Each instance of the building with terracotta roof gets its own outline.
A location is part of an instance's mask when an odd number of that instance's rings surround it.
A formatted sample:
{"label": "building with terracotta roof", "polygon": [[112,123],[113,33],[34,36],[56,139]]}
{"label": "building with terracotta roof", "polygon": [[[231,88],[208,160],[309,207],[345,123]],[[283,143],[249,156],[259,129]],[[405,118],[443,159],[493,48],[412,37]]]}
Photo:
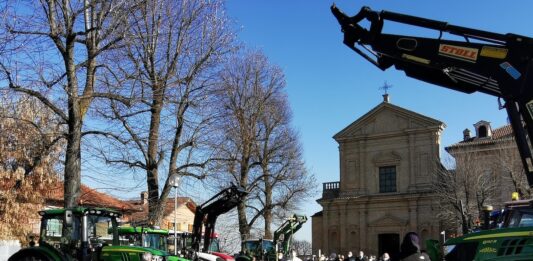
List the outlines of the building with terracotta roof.
{"label": "building with terracotta roof", "polygon": [[[77,203],[79,206],[98,207],[108,208],[120,211],[125,215],[128,215],[135,212],[139,211],[138,207],[123,200],[116,198],[104,193],[98,191],[94,189],[82,184],[81,187],[81,193]],[[47,206],[62,207],[64,202],[64,188],[62,182],[58,182],[55,186],[51,187],[50,192],[45,201]]]}
{"label": "building with terracotta roof", "polygon": [[521,160],[515,141],[512,126],[508,125],[493,129],[490,122],[482,120],[474,124],[475,137],[469,129],[463,130],[463,140],[449,146],[444,149],[455,159],[456,169],[466,168],[465,164],[468,164],[468,168],[477,167],[477,171],[482,171],[492,174],[497,188],[494,195],[491,195],[490,200],[487,204],[491,204],[496,209],[503,207],[503,202],[511,200],[511,193],[517,191],[523,196],[528,196],[528,187]]}
{"label": "building with terracotta roof", "polygon": [[[138,207],[134,205],[101,192],[82,184],[80,197],[77,202],[79,206],[95,207],[99,207],[113,209],[121,212],[123,215],[122,222],[128,222],[131,214],[140,211]],[[63,183],[59,180],[50,185],[50,189],[42,196],[45,198],[44,205],[40,209],[61,208],[64,206],[64,188]],[[35,218],[33,218],[29,221],[32,228],[33,233],[38,234],[40,229],[40,218],[36,213]]]}
{"label": "building with terracotta roof", "polygon": [[[165,229],[174,230],[174,220],[176,220],[176,230],[179,232],[192,232],[192,228],[196,208],[196,204],[190,197],[177,197],[177,208],[175,208],[175,198],[168,198],[166,202],[165,202],[163,219],[160,225],[161,228]],[[130,216],[130,225],[136,226],[147,225],[148,215],[148,207],[147,192],[142,192],[141,195],[140,200],[129,200],[128,203],[133,205],[135,208],[141,211],[134,213]]]}

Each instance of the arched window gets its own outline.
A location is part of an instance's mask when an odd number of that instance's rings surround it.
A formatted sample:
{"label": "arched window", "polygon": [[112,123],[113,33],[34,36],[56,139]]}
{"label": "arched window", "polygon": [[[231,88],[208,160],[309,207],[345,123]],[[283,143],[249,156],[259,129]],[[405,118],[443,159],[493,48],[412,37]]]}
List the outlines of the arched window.
{"label": "arched window", "polygon": [[485,126],[479,126],[478,131],[479,138],[482,138],[487,137],[487,127]]}

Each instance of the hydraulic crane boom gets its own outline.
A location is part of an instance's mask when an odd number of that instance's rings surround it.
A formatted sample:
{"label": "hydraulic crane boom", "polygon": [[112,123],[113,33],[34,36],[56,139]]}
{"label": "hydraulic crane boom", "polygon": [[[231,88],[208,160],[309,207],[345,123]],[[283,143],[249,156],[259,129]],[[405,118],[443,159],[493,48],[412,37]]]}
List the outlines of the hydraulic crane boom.
{"label": "hydraulic crane boom", "polygon": [[[515,34],[501,34],[452,25],[445,22],[385,11],[378,12],[364,6],[356,16],[349,17],[333,5],[331,11],[340,24],[344,35],[344,44],[380,69],[385,70],[394,65],[396,69],[404,71],[407,76],[430,83],[466,93],[480,92],[501,98],[510,120],[529,184],[533,187],[533,165],[531,145],[526,137],[533,137],[533,39]],[[436,30],[438,37],[432,38],[387,34],[381,33],[385,20]],[[442,38],[444,32],[463,37],[464,41],[447,40]],[[368,29],[358,24],[365,18],[371,23]],[[364,48],[366,52],[358,48]]]}
{"label": "hydraulic crane boom", "polygon": [[274,244],[277,246],[278,241],[281,239],[282,248],[282,252],[287,258],[289,255],[289,249],[292,241],[292,237],[302,226],[307,220],[307,217],[304,215],[298,215],[294,214],[285,221],[274,233]]}
{"label": "hydraulic crane boom", "polygon": [[231,186],[221,191],[211,198],[196,208],[195,216],[193,225],[192,240],[192,247],[194,251],[200,251],[200,245],[202,233],[202,224],[205,224],[204,239],[204,244],[201,252],[207,252],[211,241],[211,236],[215,229],[216,220],[218,216],[229,211],[237,205],[248,194],[242,187],[238,187],[232,184]]}

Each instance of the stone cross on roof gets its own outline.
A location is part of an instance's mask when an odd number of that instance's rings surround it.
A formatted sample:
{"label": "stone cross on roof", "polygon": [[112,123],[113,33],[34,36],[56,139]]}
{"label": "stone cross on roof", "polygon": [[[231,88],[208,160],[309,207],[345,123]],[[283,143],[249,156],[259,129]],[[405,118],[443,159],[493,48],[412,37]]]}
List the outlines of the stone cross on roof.
{"label": "stone cross on roof", "polygon": [[383,98],[384,98],[383,102],[387,102],[388,104],[389,100],[388,90],[392,88],[393,86],[387,83],[387,81],[385,81],[383,85],[384,86],[379,87],[379,89],[384,91]]}
{"label": "stone cross on roof", "polygon": [[387,83],[387,81],[385,81],[383,85],[384,86],[379,87],[380,90],[384,90],[384,94],[388,94],[388,90],[392,88],[393,87],[392,85]]}

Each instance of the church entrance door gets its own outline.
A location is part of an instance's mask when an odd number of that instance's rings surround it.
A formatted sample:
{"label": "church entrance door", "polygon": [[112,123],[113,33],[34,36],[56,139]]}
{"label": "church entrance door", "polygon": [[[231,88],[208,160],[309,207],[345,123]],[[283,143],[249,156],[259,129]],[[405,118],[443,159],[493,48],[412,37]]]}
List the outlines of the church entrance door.
{"label": "church entrance door", "polygon": [[385,233],[383,234],[379,234],[378,237],[378,244],[379,256],[386,252],[389,254],[392,260],[396,260],[399,254],[400,238],[399,234],[393,233]]}

